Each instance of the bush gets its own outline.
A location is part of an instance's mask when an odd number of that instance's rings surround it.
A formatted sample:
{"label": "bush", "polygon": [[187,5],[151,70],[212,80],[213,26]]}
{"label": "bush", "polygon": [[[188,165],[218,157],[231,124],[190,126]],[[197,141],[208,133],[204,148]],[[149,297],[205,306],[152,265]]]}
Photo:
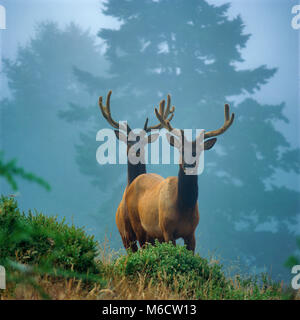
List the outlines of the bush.
{"label": "bush", "polygon": [[1,196],[0,201],[0,261],[15,261],[24,264],[36,265],[46,268],[58,268],[66,270],[70,270],[81,273],[93,273],[97,272],[97,266],[95,259],[97,252],[97,243],[92,236],[87,236],[82,228],[77,228],[73,225],[69,227],[64,221],[58,222],[56,217],[47,217],[40,213],[33,214],[30,210],[27,215],[19,210],[15,199]]}
{"label": "bush", "polygon": [[113,267],[115,273],[122,277],[125,277],[133,282],[139,281],[139,275],[146,277],[146,284],[150,282],[154,283],[160,283],[162,281],[174,291],[190,298],[197,299],[277,299],[281,298],[280,285],[272,282],[263,274],[260,279],[256,277],[246,279],[242,279],[238,276],[234,279],[226,278],[222,270],[222,266],[218,264],[210,264],[207,259],[202,258],[197,254],[193,255],[191,251],[187,250],[185,246],[175,246],[170,243],[161,243],[156,242],[155,247],[149,244],[145,248],[134,253],[129,251],[128,256],[121,256],[115,260]]}
{"label": "bush", "polygon": [[[117,287],[123,284],[125,292],[131,288],[140,292],[153,287],[164,288],[169,291],[168,296],[172,297],[172,293],[185,299],[277,299],[282,298],[280,285],[272,282],[267,277],[242,279],[238,275],[235,279],[225,278],[221,265],[208,263],[209,261],[190,251],[184,246],[175,246],[170,243],[161,243],[156,242],[155,246],[148,245],[134,253],[130,251],[109,263],[96,261],[98,244],[92,236],[88,236],[82,228],[77,228],[73,225],[69,227],[64,221],[58,222],[56,217],[47,217],[40,213],[21,213],[14,199],[1,196],[0,201],[0,264],[6,266],[7,274],[9,296],[14,296],[18,285],[29,285],[35,289],[41,298],[51,298],[43,286],[46,275],[46,289],[62,284],[58,281],[66,279],[79,281],[83,280],[84,292],[95,292],[108,283]],[[0,299],[4,293],[0,291]],[[126,282],[121,281],[125,276]],[[76,282],[76,286],[80,284]]]}
{"label": "bush", "polygon": [[127,256],[122,256],[116,260],[114,266],[115,272],[128,278],[135,279],[138,274],[146,275],[149,281],[156,282],[163,281],[172,288],[178,290],[187,290],[191,296],[195,294],[199,297],[203,296],[203,290],[208,290],[217,288],[224,291],[228,285],[224,275],[221,270],[221,266],[216,264],[210,265],[206,259],[202,258],[198,255],[195,255],[184,246],[175,246],[170,243],[156,243],[155,247],[149,244],[146,248],[135,253],[129,252]]}

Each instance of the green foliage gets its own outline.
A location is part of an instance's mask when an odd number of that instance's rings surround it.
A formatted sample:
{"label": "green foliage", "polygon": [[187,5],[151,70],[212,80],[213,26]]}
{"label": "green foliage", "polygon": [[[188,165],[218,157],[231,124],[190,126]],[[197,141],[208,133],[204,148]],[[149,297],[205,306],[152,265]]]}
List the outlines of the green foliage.
{"label": "green foliage", "polygon": [[241,277],[240,275],[236,275],[232,282],[231,289],[228,293],[228,299],[249,300],[262,300],[279,299],[283,299],[283,295],[281,286],[279,282],[273,281],[267,274],[263,273],[262,274],[253,276],[245,277]]}
{"label": "green foliage", "polygon": [[18,190],[18,186],[16,181],[15,178],[17,176],[29,181],[36,182],[47,190],[50,191],[51,187],[50,186],[46,181],[32,173],[26,172],[22,167],[18,167],[17,164],[17,160],[13,159],[7,162],[4,161],[4,155],[3,151],[0,151],[0,176],[3,176],[6,180],[11,186],[14,191]]}
{"label": "green foliage", "polygon": [[97,266],[95,259],[97,252],[97,243],[92,236],[85,235],[84,229],[66,225],[64,220],[59,222],[56,217],[47,217],[40,213],[33,214],[30,210],[27,215],[19,211],[16,201],[12,198],[8,198],[2,196],[0,200],[0,261],[15,261],[22,264],[28,264],[32,266],[38,266],[45,269],[51,269],[56,268],[62,270],[71,270],[82,273],[93,273],[97,272]]}
{"label": "green foliage", "polygon": [[165,275],[165,279],[168,283],[172,283],[174,276],[188,275],[192,278],[200,277],[202,282],[210,279],[217,282],[223,286],[225,285],[225,278],[221,272],[221,267],[218,265],[209,266],[207,261],[198,255],[194,256],[192,252],[188,250],[183,246],[175,246],[170,243],[166,243],[158,244],[157,242],[156,246],[148,245],[145,250],[141,250],[136,253],[129,252],[129,255],[121,257],[116,263],[116,270],[122,274],[129,276],[134,276],[138,273],[142,273],[147,275],[157,281],[161,276]]}
{"label": "green foliage", "polygon": [[[297,257],[293,255],[292,255],[285,261],[284,266],[288,268],[292,268],[295,265],[299,265],[300,263],[300,257]],[[298,249],[300,250],[300,238],[297,238],[296,241]]]}
{"label": "green foliage", "polygon": [[146,276],[147,280],[156,283],[163,281],[174,290],[186,290],[189,296],[201,299],[267,299],[278,298],[280,295],[280,285],[272,282],[264,274],[259,278],[252,278],[242,279],[238,276],[233,280],[226,278],[222,270],[222,266],[217,264],[211,264],[205,259],[196,254],[195,255],[184,246],[174,246],[170,243],[164,243],[160,244],[156,242],[155,246],[149,245],[144,249],[134,253],[129,251],[128,255],[119,257],[114,263],[114,271],[121,276],[124,276],[134,281],[141,275]]}
{"label": "green foliage", "polygon": [[156,242],[155,247],[149,244],[145,248],[134,253],[130,251],[125,255],[120,256],[107,266],[104,262],[97,261],[97,243],[92,236],[86,235],[82,228],[77,228],[73,225],[69,227],[64,221],[58,222],[56,217],[47,217],[40,213],[33,214],[30,210],[28,214],[20,212],[15,199],[2,196],[0,200],[0,264],[5,266],[10,290],[14,291],[19,283],[30,285],[39,293],[41,298],[47,299],[51,298],[44,290],[36,278],[35,275],[49,275],[53,277],[72,278],[83,281],[89,285],[99,284],[103,285],[113,278],[121,278],[126,277],[130,283],[138,285],[140,276],[145,277],[146,283],[159,284],[164,283],[172,291],[179,293],[184,292],[185,297],[201,299],[277,299],[282,297],[279,284],[271,282],[264,274],[261,279],[255,278],[242,279],[238,276],[233,280],[225,277],[221,265],[212,263],[196,254],[195,255],[184,246],[174,246],[170,243],[161,243]]}

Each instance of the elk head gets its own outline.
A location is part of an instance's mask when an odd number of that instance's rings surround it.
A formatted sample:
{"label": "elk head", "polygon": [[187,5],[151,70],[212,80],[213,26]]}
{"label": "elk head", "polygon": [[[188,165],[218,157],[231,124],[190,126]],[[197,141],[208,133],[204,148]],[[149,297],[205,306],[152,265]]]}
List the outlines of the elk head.
{"label": "elk head", "polygon": [[[163,129],[163,124],[159,122],[158,124],[148,127],[148,118],[146,118],[143,129],[142,134],[140,133],[138,134],[133,132],[133,131],[128,124],[117,122],[112,118],[110,108],[110,98],[112,93],[111,89],[107,95],[106,102],[106,106],[103,105],[102,96],[99,97],[99,105],[101,112],[103,116],[112,127],[116,129],[114,132],[117,138],[127,144],[127,157],[132,153],[138,156],[140,155],[140,148],[136,149],[135,146],[139,142],[139,146],[142,145],[144,146],[149,143],[155,142],[159,136],[159,133],[154,133],[148,134],[153,130]],[[165,110],[160,108],[159,112],[158,112],[161,119],[170,123],[174,115],[175,107],[171,108],[173,109],[168,108]]]}
{"label": "elk head", "polygon": [[[213,147],[217,140],[216,136],[220,135],[226,131],[230,127],[234,120],[234,113],[230,114],[229,105],[225,103],[224,112],[225,116],[225,120],[222,127],[216,130],[206,132],[202,132],[192,141],[187,140],[184,133],[184,130],[180,129],[174,129],[171,125],[169,121],[162,118],[161,115],[161,111],[158,111],[155,107],[155,112],[156,116],[164,128],[173,134],[167,133],[166,136],[168,141],[170,145],[178,149],[180,156],[180,165],[183,171],[186,173],[195,175],[197,172],[200,154],[205,150],[209,150]],[[165,100],[160,101],[160,110],[164,108]],[[168,94],[168,105],[167,109],[170,104],[170,97]]]}

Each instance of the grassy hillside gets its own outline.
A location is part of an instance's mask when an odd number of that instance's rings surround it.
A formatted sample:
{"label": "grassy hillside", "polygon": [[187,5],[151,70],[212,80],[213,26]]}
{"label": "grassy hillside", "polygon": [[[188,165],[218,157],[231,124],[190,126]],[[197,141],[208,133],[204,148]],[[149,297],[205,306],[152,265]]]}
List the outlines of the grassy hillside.
{"label": "grassy hillside", "polygon": [[283,292],[282,287],[277,283],[272,282],[266,275],[256,278],[244,278],[238,275],[233,279],[225,277],[222,266],[214,262],[201,258],[198,254],[194,255],[183,246],[175,246],[167,243],[151,245],[135,253],[122,254],[108,250],[106,244],[101,246],[81,228],[77,228],[73,225],[69,226],[63,221],[59,222],[56,218],[46,216],[40,213],[21,213],[14,198],[1,197],[0,202],[0,265],[5,266],[7,274],[7,290],[0,290],[0,299],[156,299],[278,299],[289,298],[288,294]]}

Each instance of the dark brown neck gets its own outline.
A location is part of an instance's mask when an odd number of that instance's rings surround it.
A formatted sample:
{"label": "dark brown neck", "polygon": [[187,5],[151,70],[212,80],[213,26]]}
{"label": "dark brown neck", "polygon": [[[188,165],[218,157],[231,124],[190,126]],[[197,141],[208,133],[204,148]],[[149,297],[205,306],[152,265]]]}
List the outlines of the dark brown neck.
{"label": "dark brown neck", "polygon": [[186,175],[181,165],[178,167],[180,167],[178,177],[178,204],[180,209],[191,209],[195,207],[197,202],[198,194],[198,176],[196,175]]}
{"label": "dark brown neck", "polygon": [[146,165],[141,163],[135,164],[131,164],[128,160],[128,167],[127,165],[128,171],[128,185],[130,185],[133,180],[138,176],[142,174],[146,173]]}

